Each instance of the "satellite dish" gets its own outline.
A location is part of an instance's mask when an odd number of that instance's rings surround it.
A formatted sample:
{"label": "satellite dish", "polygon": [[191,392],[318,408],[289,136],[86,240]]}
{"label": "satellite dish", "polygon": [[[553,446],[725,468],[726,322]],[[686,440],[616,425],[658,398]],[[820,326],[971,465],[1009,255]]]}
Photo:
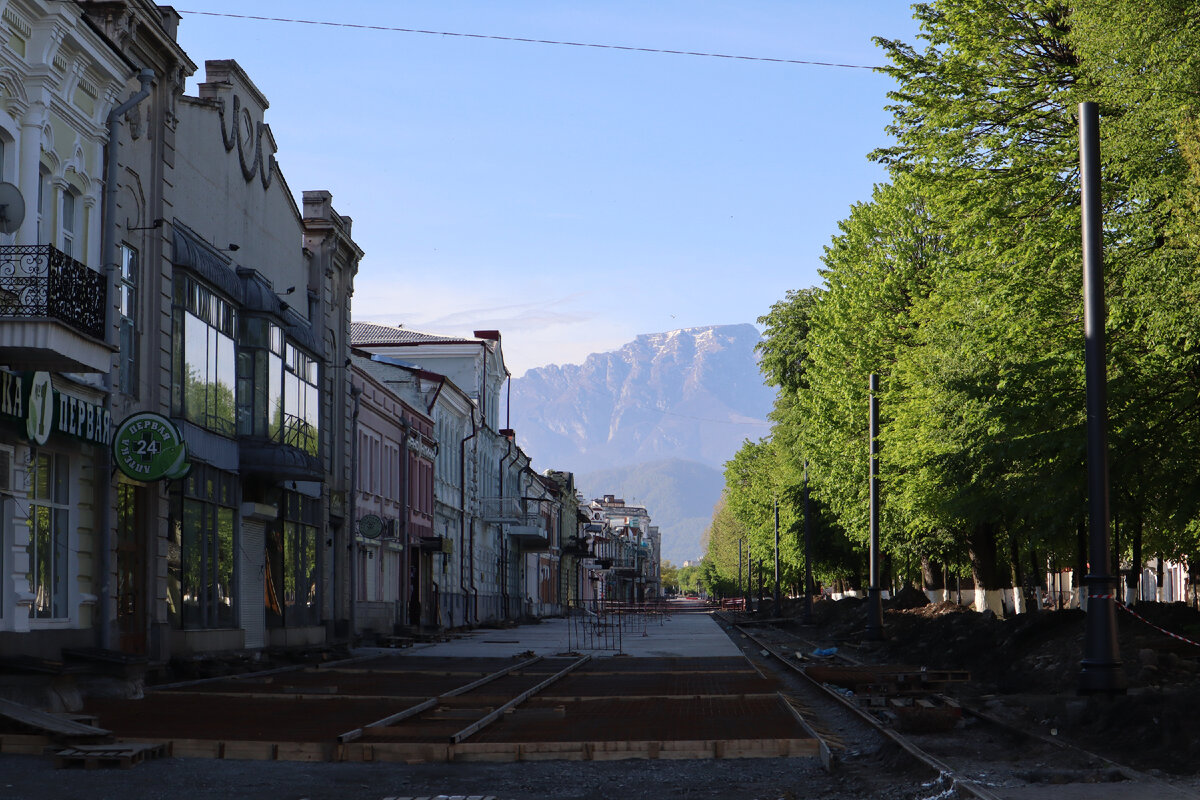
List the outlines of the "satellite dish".
{"label": "satellite dish", "polygon": [[379,537],[384,529],[383,521],[378,515],[367,515],[359,519],[358,526],[358,534],[367,539],[375,539]]}
{"label": "satellite dish", "polygon": [[18,187],[12,183],[0,182],[0,233],[11,234],[19,228],[25,217],[25,203],[22,195]]}

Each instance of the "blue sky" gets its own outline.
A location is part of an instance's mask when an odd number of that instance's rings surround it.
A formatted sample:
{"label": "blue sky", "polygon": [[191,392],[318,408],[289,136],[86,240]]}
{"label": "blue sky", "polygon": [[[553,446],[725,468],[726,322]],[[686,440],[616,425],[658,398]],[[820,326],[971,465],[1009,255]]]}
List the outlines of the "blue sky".
{"label": "blue sky", "polygon": [[870,70],[652,53],[229,18],[188,12],[242,14],[413,29],[866,65],[883,63],[872,35],[914,42],[917,29],[907,2],[771,0],[523,0],[345,0],[182,0],[179,40],[200,69],[187,88],[192,95],[206,59],[235,58],[272,103],[266,118],[279,145],[278,160],[292,190],[329,189],[339,212],[354,218],[354,238],[366,252],[355,287],[354,318],[464,336],[477,329],[499,329],[512,374],[549,363],[580,363],[588,353],[612,350],[640,334],[700,325],[754,322],[788,291],[817,284],[820,255],[853,203],[867,199],[884,172],[865,155],[886,141],[888,79]]}

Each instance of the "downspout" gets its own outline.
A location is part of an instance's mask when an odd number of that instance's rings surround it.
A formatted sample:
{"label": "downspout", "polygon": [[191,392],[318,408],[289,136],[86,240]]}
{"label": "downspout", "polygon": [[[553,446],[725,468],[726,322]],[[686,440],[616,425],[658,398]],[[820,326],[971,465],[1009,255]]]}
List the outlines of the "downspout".
{"label": "downspout", "polygon": [[[504,529],[504,523],[501,523],[500,532],[500,580],[502,611],[502,619],[507,619],[509,614],[509,606],[510,596],[508,591],[509,585],[508,566],[508,554],[507,539]],[[499,459],[498,468],[498,495],[502,506],[504,497],[504,462],[511,456],[513,440],[508,437],[506,454]]]}
{"label": "downspout", "polygon": [[399,416],[399,423],[403,431],[400,450],[401,454],[401,536],[403,544],[402,557],[402,575],[400,581],[400,624],[405,625],[409,624],[409,599],[411,595],[411,560],[410,549],[411,545],[409,531],[411,497],[409,484],[410,476],[410,465],[409,442],[411,431],[411,425],[405,417]]}
{"label": "downspout", "polygon": [[351,386],[352,406],[351,428],[353,432],[350,471],[350,496],[348,504],[348,523],[344,526],[348,533],[347,549],[349,556],[349,641],[353,647],[356,632],[357,592],[357,521],[356,517],[357,507],[357,487],[359,452],[359,440],[358,421],[363,388],[356,386]]}
{"label": "downspout", "polygon": [[[108,143],[105,152],[105,181],[102,228],[102,265],[109,293],[105,303],[105,343],[116,353],[120,344],[114,335],[115,323],[114,307],[117,270],[116,259],[116,238],[117,234],[116,209],[119,146],[118,127],[122,116],[149,96],[152,82],[156,77],[154,71],[147,68],[138,73],[141,88],[126,101],[110,111],[107,117]],[[113,538],[113,485],[106,484],[100,494],[99,503],[100,533],[98,598],[101,606],[97,642],[101,650],[111,649],[114,603],[110,600]],[[110,367],[103,377],[106,409],[111,413],[113,389],[112,378],[113,366],[110,354]],[[101,479],[108,480],[113,471],[111,451],[107,446],[101,458]]]}
{"label": "downspout", "polygon": [[[466,462],[465,455],[467,442],[476,436],[478,431],[474,417],[471,413],[472,433],[460,440],[460,540],[459,544],[460,578],[460,586],[463,597],[463,620],[465,625],[470,623],[469,607],[470,607],[468,587],[464,570],[467,564],[466,499]],[[473,557],[474,527],[472,522],[470,541],[471,546],[470,555],[470,565],[471,587],[474,588],[474,561]]]}

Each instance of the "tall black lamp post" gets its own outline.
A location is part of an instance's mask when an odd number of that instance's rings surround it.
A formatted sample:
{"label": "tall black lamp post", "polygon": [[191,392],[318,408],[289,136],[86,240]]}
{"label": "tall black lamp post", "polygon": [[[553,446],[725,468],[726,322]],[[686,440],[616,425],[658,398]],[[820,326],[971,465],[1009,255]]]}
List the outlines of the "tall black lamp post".
{"label": "tall black lamp post", "polygon": [[775,582],[774,591],[774,603],[773,616],[778,617],[781,615],[781,605],[782,603],[780,581],[780,562],[779,551],[780,541],[779,508],[778,499],[775,497],[774,504],[774,578]]}
{"label": "tall black lamp post", "polygon": [[812,624],[813,582],[811,564],[811,532],[809,510],[809,494],[807,464],[807,459],[804,464],[803,504],[804,512],[804,543],[805,565],[805,600],[802,620],[803,624]]}
{"label": "tall black lamp post", "polygon": [[1089,574],[1083,579],[1087,589],[1087,617],[1079,689],[1081,693],[1124,693],[1127,683],[1118,650],[1114,601],[1117,580],[1109,572],[1109,484],[1108,471],[1105,326],[1106,316],[1103,277],[1102,226],[1098,106],[1093,102],[1083,102],[1079,106],[1083,263],[1089,531]]}
{"label": "tall black lamp post", "polygon": [[870,374],[869,381],[869,533],[870,538],[869,561],[869,582],[865,639],[869,641],[883,640],[882,612],[880,583],[879,522],[878,432],[878,375]]}

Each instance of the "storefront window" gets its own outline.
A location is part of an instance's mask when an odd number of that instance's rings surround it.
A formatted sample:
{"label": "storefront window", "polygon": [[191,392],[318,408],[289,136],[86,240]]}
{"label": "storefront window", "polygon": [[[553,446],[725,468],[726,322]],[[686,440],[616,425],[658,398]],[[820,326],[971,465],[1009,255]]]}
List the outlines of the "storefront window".
{"label": "storefront window", "polygon": [[179,488],[172,490],[170,529],[171,534],[168,549],[168,605],[173,625],[184,628],[222,628],[234,626],[234,521],[235,495],[234,476],[197,463]]}
{"label": "storefront window", "polygon": [[318,500],[292,492],[284,492],[283,520],[269,532],[267,544],[267,619],[271,627],[317,625],[320,621],[318,521]]}
{"label": "storefront window", "polygon": [[38,450],[32,454],[30,465],[29,533],[28,556],[31,571],[27,576],[34,599],[30,612],[31,619],[57,619],[68,617],[67,595],[69,480],[67,458]]}

